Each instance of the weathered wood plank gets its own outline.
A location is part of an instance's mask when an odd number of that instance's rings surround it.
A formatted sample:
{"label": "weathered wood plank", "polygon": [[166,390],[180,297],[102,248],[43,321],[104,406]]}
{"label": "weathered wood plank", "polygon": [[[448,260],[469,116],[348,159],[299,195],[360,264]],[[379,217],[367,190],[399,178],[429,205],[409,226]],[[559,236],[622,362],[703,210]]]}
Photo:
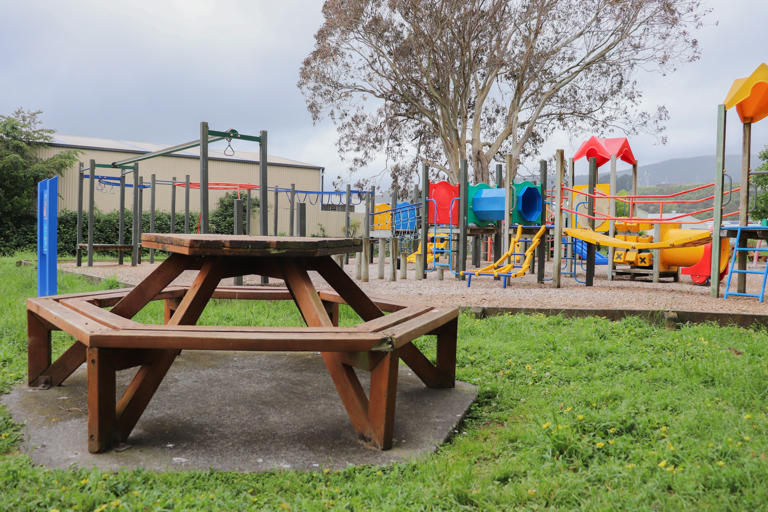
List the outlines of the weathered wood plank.
{"label": "weathered wood plank", "polygon": [[195,258],[176,254],[172,254],[164,262],[138,285],[130,290],[126,296],[111,309],[112,313],[129,319],[133,317],[151,301],[177,277],[193,263]]}
{"label": "weathered wood plank", "polygon": [[107,351],[107,356],[111,364],[116,371],[120,371],[138,366],[152,364],[158,357],[162,355],[163,351],[147,349],[128,349],[112,348]]}
{"label": "weathered wood plank", "polygon": [[427,387],[432,388],[442,388],[451,387],[450,382],[411,342],[402,346],[397,350],[403,362],[406,363]]}
{"label": "weathered wood plank", "polygon": [[153,363],[147,365],[143,364],[116,405],[115,434],[119,441],[125,441],[130,434],[157,390],[179,352],[178,350],[158,351]]}
{"label": "weathered wood plank", "polygon": [[364,321],[370,321],[385,315],[382,311],[357,285],[330,257],[312,259],[311,264],[320,274],[326,281]]}
{"label": "weathered wood plank", "polygon": [[218,235],[146,233],[142,235],[142,247],[163,250],[179,254],[203,256],[256,256],[313,257],[354,252],[361,252],[363,242],[359,239],[329,238],[273,237]]}
{"label": "weathered wood plank", "polygon": [[70,309],[49,298],[32,298],[27,300],[27,310],[31,311],[46,321],[74,337],[87,346],[89,338],[93,333],[109,331],[109,328]]}
{"label": "weathered wood plank", "polygon": [[431,311],[420,316],[402,323],[392,328],[382,331],[382,333],[387,335],[394,339],[396,349],[407,343],[409,343],[423,335],[428,334],[452,320],[458,317],[459,312],[459,308],[439,308]]}
{"label": "weathered wood plank", "polygon": [[398,376],[398,352],[388,352],[371,372],[371,384],[368,411],[368,417],[371,428],[371,443],[376,447],[383,450],[391,449],[393,437]]}
{"label": "weathered wood plank", "polygon": [[39,377],[51,364],[51,332],[36,314],[27,310],[27,320],[28,324],[27,331],[28,353],[28,382],[30,386],[37,386],[41,384]]}
{"label": "weathered wood plank", "polygon": [[[417,306],[424,306],[424,304],[395,300],[387,298],[375,297],[370,297],[370,300],[383,312],[392,313],[408,307]],[[323,300],[337,302],[341,304],[348,304],[336,291],[330,290],[320,290],[318,293]]]}
{"label": "weathered wood plank", "polygon": [[296,262],[292,260],[286,260],[281,263],[282,273],[287,286],[302,315],[307,326],[316,327],[334,327],[305,269],[298,266]]}
{"label": "weathered wood plank", "polygon": [[228,333],[224,336],[214,331],[204,332],[191,332],[148,330],[120,330],[102,334],[91,339],[92,346],[112,348],[140,348],[163,349],[257,351],[314,351],[345,352],[368,351],[373,350],[383,343],[391,347],[391,340],[377,333],[367,334],[348,333],[328,334],[324,333],[306,334],[298,332],[288,333],[265,333],[260,335],[255,333]]}
{"label": "weathered wood plank", "polygon": [[[368,400],[362,387],[352,367],[342,363],[338,355],[328,351],[325,347],[322,351],[322,356],[356,433],[361,439],[370,440],[371,428],[368,418]],[[302,268],[298,267],[294,261],[288,260],[282,263],[282,268],[285,281],[307,325],[315,327],[334,327],[306,271]],[[325,344],[328,348],[331,343]]]}
{"label": "weathered wood plank", "polygon": [[113,429],[115,421],[115,393],[116,381],[115,370],[111,365],[106,355],[107,350],[99,348],[88,348],[87,352],[88,410],[88,448],[91,453],[102,452],[111,446],[113,441]]}
{"label": "weathered wood plank", "polygon": [[457,337],[458,317],[445,324],[437,335],[437,344],[436,365],[438,369],[445,378],[444,382],[446,386],[451,388],[455,387],[455,377],[457,344]]}
{"label": "weathered wood plank", "polygon": [[59,302],[63,305],[105,326],[113,329],[132,328],[140,327],[142,324],[135,322],[112,313],[81,299],[67,299]]}
{"label": "weathered wood plank", "polygon": [[41,380],[45,377],[51,387],[60,385],[78,368],[85,362],[87,347],[82,343],[78,341],[72,345],[41,374],[39,378]]}
{"label": "weathered wood plank", "polygon": [[225,271],[225,262],[218,258],[211,258],[205,261],[194,282],[187,293],[181,301],[176,311],[169,321],[167,325],[194,325],[197,321],[219,283]]}
{"label": "weathered wood plank", "polygon": [[429,312],[434,308],[430,306],[419,306],[406,308],[390,314],[370,321],[360,325],[360,329],[365,332],[376,332],[393,327]]}

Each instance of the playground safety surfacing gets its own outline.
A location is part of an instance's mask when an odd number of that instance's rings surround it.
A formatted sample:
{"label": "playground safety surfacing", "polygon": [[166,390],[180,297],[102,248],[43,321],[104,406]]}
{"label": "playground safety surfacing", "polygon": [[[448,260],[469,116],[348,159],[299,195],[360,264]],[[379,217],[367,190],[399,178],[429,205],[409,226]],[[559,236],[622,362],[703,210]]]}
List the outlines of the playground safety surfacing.
{"label": "playground safety surfacing", "polygon": [[[358,442],[354,431],[320,355],[313,353],[230,353],[185,351],[178,357],[126,444],[113,451],[96,455],[87,452],[87,392],[85,367],[80,367],[62,386],[43,391],[21,385],[2,398],[16,422],[24,424],[22,450],[37,464],[60,469],[75,467],[111,470],[142,468],[157,471],[213,470],[249,472],[280,470],[316,471],[326,468],[337,470],[352,465],[382,465],[423,456],[432,452],[454,432],[475,398],[478,389],[469,384],[457,381],[455,389],[429,389],[405,366],[400,366],[393,448],[388,451],[373,450]],[[367,372],[359,372],[359,377],[367,392]],[[132,375],[121,375],[125,385]]]}

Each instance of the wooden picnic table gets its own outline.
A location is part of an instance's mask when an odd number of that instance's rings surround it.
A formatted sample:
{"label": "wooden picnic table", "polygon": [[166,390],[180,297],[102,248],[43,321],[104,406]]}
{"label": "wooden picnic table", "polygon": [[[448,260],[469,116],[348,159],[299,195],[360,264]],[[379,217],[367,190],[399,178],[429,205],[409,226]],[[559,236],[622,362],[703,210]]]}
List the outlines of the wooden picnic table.
{"label": "wooden picnic table", "polygon": [[[173,234],[142,234],[142,247],[171,252],[170,256],[135,288],[27,299],[29,385],[44,387],[59,385],[83,363],[87,362],[88,398],[88,449],[98,453],[127,439],[181,350],[320,351],[357,436],[378,449],[389,449],[392,445],[399,360],[403,360],[428,387],[454,388],[458,308],[417,305],[394,300],[368,297],[330,256],[361,251],[363,241],[354,239]],[[199,326],[195,325],[211,298],[257,300],[293,300],[307,325],[294,327]],[[221,279],[252,274],[282,279],[286,288],[258,286],[220,286]],[[130,320],[152,300],[165,300],[164,324],[143,324]],[[55,362],[51,361],[51,330],[63,330],[77,339]],[[432,364],[411,342],[425,334],[437,334],[436,364]],[[354,327],[338,327],[338,304],[348,304],[364,322]],[[116,400],[116,372],[140,366],[138,371],[120,399]],[[191,287],[170,285],[185,270],[199,270]],[[371,371],[370,391],[367,397],[353,367]],[[318,292],[312,283],[309,272],[318,272],[332,289]]]}

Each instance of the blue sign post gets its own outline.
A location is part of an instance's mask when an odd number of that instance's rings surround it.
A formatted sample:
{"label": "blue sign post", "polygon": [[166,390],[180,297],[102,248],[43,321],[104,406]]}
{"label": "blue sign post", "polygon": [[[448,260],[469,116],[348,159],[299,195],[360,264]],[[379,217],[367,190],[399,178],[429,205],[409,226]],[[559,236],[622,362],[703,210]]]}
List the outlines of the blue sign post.
{"label": "blue sign post", "polygon": [[50,179],[41,181],[38,185],[37,246],[38,296],[48,296],[57,294],[57,217],[58,195],[58,176]]}

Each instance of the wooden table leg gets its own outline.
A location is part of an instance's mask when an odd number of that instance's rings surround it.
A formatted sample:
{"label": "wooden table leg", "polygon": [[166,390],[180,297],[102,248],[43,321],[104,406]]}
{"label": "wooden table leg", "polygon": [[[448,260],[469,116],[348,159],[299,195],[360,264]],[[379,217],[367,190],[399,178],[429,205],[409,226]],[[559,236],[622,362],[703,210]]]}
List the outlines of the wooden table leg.
{"label": "wooden table leg", "polygon": [[394,428],[395,409],[397,389],[399,359],[397,351],[387,353],[371,371],[371,385],[368,409],[368,417],[371,428],[371,443],[379,449],[387,450],[392,447]]}
{"label": "wooden table leg", "polygon": [[[371,376],[371,388],[370,399],[366,396],[353,367],[345,363],[344,354],[324,352],[322,356],[358,437],[381,449],[390,449],[392,444],[397,384],[398,358],[397,353],[392,352],[382,355],[376,354],[378,360],[373,366]],[[306,271],[292,261],[286,261],[282,266],[284,280],[308,326],[331,327],[333,324]]]}
{"label": "wooden table leg", "polygon": [[112,445],[114,433],[114,426],[116,413],[115,400],[116,373],[107,356],[108,349],[96,348],[87,348],[88,409],[88,448],[91,453],[96,453],[104,451]]}
{"label": "wooden table leg", "polygon": [[453,319],[432,333],[437,335],[437,346],[436,365],[433,365],[411,342],[399,348],[401,359],[408,365],[427,387],[434,388],[455,388],[455,374],[457,343],[457,333],[458,319]]}
{"label": "wooden table leg", "polygon": [[51,364],[51,331],[56,328],[32,312],[28,311],[28,382],[30,386],[43,386],[47,388],[60,385],[86,360],[86,346],[78,340],[55,361]]}
{"label": "wooden table leg", "polygon": [[[89,360],[91,364],[91,351],[101,356],[93,358],[94,370],[89,363],[89,449],[93,451],[102,451],[108,448],[112,443],[126,440],[139,420],[180,351],[161,349],[138,350],[124,358],[126,349],[116,349],[110,352],[105,349],[88,349]],[[193,284],[178,305],[167,323],[173,325],[195,325],[219,283],[226,267],[220,258],[210,258],[205,261]],[[119,401],[115,405],[115,366],[122,367],[123,360],[110,364],[110,356],[139,361],[141,366]],[[140,303],[138,300],[126,307],[123,312],[130,313]],[[106,397],[111,396],[111,403]]]}
{"label": "wooden table leg", "polygon": [[445,387],[455,388],[455,375],[457,347],[457,340],[458,318],[456,318],[445,324],[437,334],[437,345],[436,364],[437,368],[444,377]]}
{"label": "wooden table leg", "polygon": [[49,385],[49,382],[41,382],[40,376],[51,366],[51,332],[48,327],[38,316],[27,310],[28,330],[28,382],[30,386],[36,386],[42,384]]}
{"label": "wooden table leg", "polygon": [[112,308],[112,313],[129,319],[133,317],[178,276],[192,265],[199,258],[173,253],[154,271],[135,287]]}

